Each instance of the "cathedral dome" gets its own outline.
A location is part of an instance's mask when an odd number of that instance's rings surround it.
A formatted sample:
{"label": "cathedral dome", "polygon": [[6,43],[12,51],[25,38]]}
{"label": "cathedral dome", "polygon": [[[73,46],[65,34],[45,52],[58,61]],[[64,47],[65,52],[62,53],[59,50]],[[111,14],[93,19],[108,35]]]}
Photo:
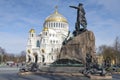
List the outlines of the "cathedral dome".
{"label": "cathedral dome", "polygon": [[49,16],[45,19],[45,22],[50,22],[52,21],[57,22],[55,21],[59,22],[63,22],[68,23],[66,18],[62,15],[59,13],[58,14],[57,7],[55,11],[55,12]]}
{"label": "cathedral dome", "polygon": [[31,33],[35,33],[35,31],[36,30],[32,29],[28,32]]}

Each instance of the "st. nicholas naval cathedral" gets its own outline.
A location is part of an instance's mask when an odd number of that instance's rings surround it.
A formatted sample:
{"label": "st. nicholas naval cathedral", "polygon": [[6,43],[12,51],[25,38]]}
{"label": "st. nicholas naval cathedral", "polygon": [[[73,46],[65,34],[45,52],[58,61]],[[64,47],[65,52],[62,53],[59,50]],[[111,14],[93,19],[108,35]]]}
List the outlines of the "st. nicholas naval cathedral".
{"label": "st. nicholas naval cathedral", "polygon": [[61,49],[63,41],[64,41],[68,34],[69,30],[69,26],[66,18],[58,12],[57,8],[56,8],[53,14],[52,14],[46,18],[44,24],[43,23],[43,28],[42,33],[41,31],[39,35],[36,35],[36,33],[34,29],[32,29],[29,31],[29,35],[27,44],[26,53],[27,51],[26,58],[26,62],[31,62],[44,63],[48,64],[54,62],[57,58],[57,56]]}

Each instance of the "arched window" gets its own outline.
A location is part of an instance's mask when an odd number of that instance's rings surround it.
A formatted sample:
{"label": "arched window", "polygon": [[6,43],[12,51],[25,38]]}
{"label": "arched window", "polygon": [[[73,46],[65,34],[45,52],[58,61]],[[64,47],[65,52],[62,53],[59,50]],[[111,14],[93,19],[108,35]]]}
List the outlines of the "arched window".
{"label": "arched window", "polygon": [[51,24],[52,26],[51,22],[49,23],[50,27],[52,27]]}
{"label": "arched window", "polygon": [[53,43],[55,43],[55,40],[53,40]]}
{"label": "arched window", "polygon": [[49,23],[47,21],[47,26],[49,29]]}
{"label": "arched window", "polygon": [[50,28],[50,24],[49,22],[49,26]]}
{"label": "arched window", "polygon": [[51,27],[53,27],[53,23],[51,23]]}
{"label": "arched window", "polygon": [[52,40],[49,42],[52,43]]}
{"label": "arched window", "polygon": [[39,47],[40,47],[40,41],[38,39],[37,42],[36,46]]}
{"label": "arched window", "polygon": [[47,32],[45,32],[46,37],[47,36]]}
{"label": "arched window", "polygon": [[54,26],[55,28],[55,24],[54,22]]}
{"label": "arched window", "polygon": [[56,27],[58,27],[58,23],[56,23]]}
{"label": "arched window", "polygon": [[60,27],[60,22],[59,24],[59,29]]}
{"label": "arched window", "polygon": [[32,36],[33,38],[33,33]]}
{"label": "arched window", "polygon": [[51,48],[52,53],[53,52],[53,48]]}

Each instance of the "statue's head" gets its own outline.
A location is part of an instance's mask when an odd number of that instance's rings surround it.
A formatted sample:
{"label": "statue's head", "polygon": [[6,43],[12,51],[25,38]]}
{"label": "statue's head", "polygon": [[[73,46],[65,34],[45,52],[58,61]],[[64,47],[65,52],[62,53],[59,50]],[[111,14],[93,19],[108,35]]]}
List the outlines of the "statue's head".
{"label": "statue's head", "polygon": [[80,3],[79,4],[78,6],[82,6],[84,4]]}

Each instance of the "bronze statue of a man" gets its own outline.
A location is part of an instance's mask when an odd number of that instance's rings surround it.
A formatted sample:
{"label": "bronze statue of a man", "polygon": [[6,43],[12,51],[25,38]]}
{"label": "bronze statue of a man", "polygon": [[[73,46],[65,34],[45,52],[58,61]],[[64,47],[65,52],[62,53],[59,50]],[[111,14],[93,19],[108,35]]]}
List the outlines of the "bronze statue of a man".
{"label": "bronze statue of a man", "polygon": [[74,6],[69,6],[72,8],[78,9],[77,10],[77,17],[76,26],[75,26],[77,31],[81,30],[80,29],[80,24],[82,26],[84,30],[85,30],[87,26],[87,22],[85,16],[85,11],[83,7],[83,4],[81,3],[79,3],[78,7]]}

